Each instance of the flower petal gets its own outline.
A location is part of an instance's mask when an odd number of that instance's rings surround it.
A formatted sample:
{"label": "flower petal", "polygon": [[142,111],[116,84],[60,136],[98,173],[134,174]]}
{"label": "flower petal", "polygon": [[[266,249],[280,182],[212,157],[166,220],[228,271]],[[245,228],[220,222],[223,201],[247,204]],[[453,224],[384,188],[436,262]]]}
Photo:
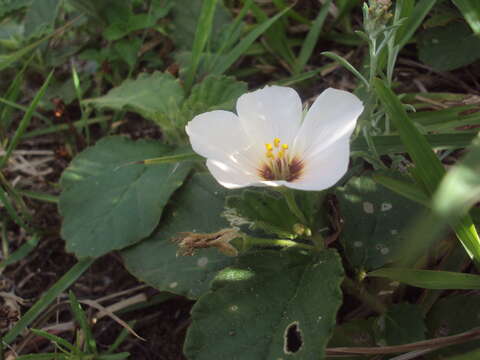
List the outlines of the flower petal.
{"label": "flower petal", "polygon": [[348,168],[349,161],[350,145],[348,136],[340,139],[323,151],[313,156],[307,157],[304,161],[305,168],[303,173],[299,179],[293,182],[288,182],[285,186],[292,188],[302,190],[320,191],[328,188],[336,184],[346,172]]}
{"label": "flower petal", "polygon": [[248,186],[253,185],[258,181],[258,176],[250,172],[246,171],[230,163],[226,163],[216,160],[208,159],[206,163],[209,170],[215,179],[223,186],[227,188],[232,189],[244,187]]}
{"label": "flower petal", "polygon": [[245,132],[256,139],[257,145],[264,149],[264,144],[272,142],[274,138],[279,138],[281,142],[291,145],[301,123],[302,113],[302,104],[299,96],[295,90],[287,87],[273,86],[268,86],[264,88],[250,93],[243,94],[238,100],[236,108],[240,121]]}
{"label": "flower petal", "polygon": [[357,119],[363,111],[363,104],[356,96],[346,91],[328,88],[317,98],[309,110],[299,131],[295,140],[295,150],[301,152],[306,156],[315,155],[323,151],[331,145],[343,138],[349,138],[355,128]]}
{"label": "flower petal", "polygon": [[234,113],[226,111],[217,110],[200,114],[196,116],[187,124],[185,128],[190,140],[193,150],[206,158],[223,159],[229,155],[248,147],[249,141],[245,135],[238,118]]}

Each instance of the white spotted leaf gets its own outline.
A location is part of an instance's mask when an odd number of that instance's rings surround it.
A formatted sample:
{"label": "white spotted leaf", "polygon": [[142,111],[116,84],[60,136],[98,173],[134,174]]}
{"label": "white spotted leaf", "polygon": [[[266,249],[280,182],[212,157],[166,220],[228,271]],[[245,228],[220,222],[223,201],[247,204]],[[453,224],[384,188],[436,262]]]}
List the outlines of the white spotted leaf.
{"label": "white spotted leaf", "polygon": [[395,193],[376,183],[369,177],[354,177],[343,187],[337,189],[336,195],[339,202],[340,212],[344,222],[341,235],[341,241],[346,251],[346,256],[353,266],[367,270],[375,269],[397,260],[403,243],[401,230],[405,228],[420,211],[422,206]]}
{"label": "white spotted leaf", "polygon": [[260,251],[247,254],[239,258],[236,264],[220,272],[213,281],[211,290],[201,297],[192,309],[192,323],[188,332],[184,350],[189,360],[233,359],[240,360],[314,359],[321,360],[325,358],[324,350],[336,320],[336,313],[342,301],[340,285],[343,279],[343,270],[340,258],[335,250],[327,250],[320,253],[310,254],[292,251]]}

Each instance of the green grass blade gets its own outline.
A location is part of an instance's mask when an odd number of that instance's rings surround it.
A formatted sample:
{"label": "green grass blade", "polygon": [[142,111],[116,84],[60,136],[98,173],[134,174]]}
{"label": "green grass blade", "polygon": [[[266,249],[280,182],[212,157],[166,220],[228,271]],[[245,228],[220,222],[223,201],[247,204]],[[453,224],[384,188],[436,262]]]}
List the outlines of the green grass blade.
{"label": "green grass blade", "polygon": [[83,333],[85,340],[85,344],[88,353],[98,354],[95,340],[90,326],[84,311],[81,306],[73,292],[69,290],[69,295],[70,305],[74,318],[79,325]]}
{"label": "green grass blade", "polygon": [[312,54],[322,29],[324,23],[328,14],[331,4],[333,0],[329,0],[323,4],[321,10],[312,25],[304,41],[299,55],[295,62],[294,69],[294,74],[298,75],[304,68]]}
{"label": "green grass blade", "polygon": [[423,21],[435,4],[437,0],[419,0],[415,6],[411,14],[409,14],[405,22],[401,26],[397,33],[396,44],[402,47],[409,41]]}
{"label": "green grass blade", "polygon": [[5,259],[0,262],[0,270],[23,259],[24,258],[35,249],[41,237],[37,234],[34,234],[31,238],[27,238],[26,242],[21,246],[18,249]]}
{"label": "green grass blade", "polygon": [[189,90],[193,84],[202,53],[204,50],[210,37],[211,32],[213,25],[213,21],[217,3],[217,0],[203,0],[201,12],[198,21],[193,45],[191,62],[188,68],[185,83],[185,87]]}
{"label": "green grass blade", "polygon": [[34,42],[15,52],[5,55],[0,55],[0,71],[3,70],[11,65],[33,50],[45,41],[53,37],[54,36],[62,33],[80,19],[84,16],[80,16],[67,23],[50,34],[39,40]]}
{"label": "green grass blade", "polygon": [[59,200],[59,197],[54,195],[26,190],[17,190],[18,194],[29,198],[41,201],[46,202],[57,204],[58,204]]}
{"label": "green grass blade", "polygon": [[372,177],[374,181],[391,190],[411,200],[419,203],[427,207],[431,206],[430,205],[430,200],[426,194],[419,188],[415,184],[393,178],[385,175],[373,174]]}
{"label": "green grass blade", "polygon": [[369,88],[369,84],[365,77],[352,65],[344,58],[337,54],[332,52],[326,51],[328,52],[322,52],[321,54],[337,62],[352,73],[354,75],[363,83],[366,88]]}
{"label": "green grass blade", "polygon": [[12,139],[8,145],[5,155],[1,158],[0,163],[0,168],[3,168],[7,162],[12,152],[16,147],[20,141],[26,129],[30,123],[32,117],[34,113],[36,107],[41,99],[45,93],[48,86],[53,76],[54,71],[51,71],[46,80],[42,86],[39,90],[30,104],[19,125]]}
{"label": "green grass blade", "polygon": [[[421,180],[423,185],[430,195],[434,194],[445,173],[445,170],[424,136],[420,133],[406,113],[405,109],[400,101],[390,88],[386,87],[384,82],[379,79],[375,79],[374,84],[378,97],[384,106],[393,123],[398,131],[407,151],[415,164],[415,173]],[[457,222],[449,222],[454,229],[459,239],[469,255],[476,263],[480,267],[480,239],[470,216],[466,215]],[[418,239],[415,236],[415,240],[424,241],[419,237],[425,235],[419,233]]]}
{"label": "green grass blade", "polygon": [[11,218],[17,225],[27,230],[30,229],[29,227],[18,213],[10,200],[6,191],[1,187],[0,188],[0,202],[4,207]]}
{"label": "green grass blade", "polygon": [[16,358],[16,360],[68,360],[70,356],[60,353],[48,353],[44,354],[32,354],[22,355]]}
{"label": "green grass blade", "polygon": [[244,38],[220,61],[218,63],[212,70],[212,74],[219,75],[224,73],[243,55],[254,42],[257,38],[263,34],[267,29],[287,12],[291,8],[287,8],[273,17],[259,25],[253,30]]}
{"label": "green grass blade", "polygon": [[19,334],[23,331],[40,315],[44,312],[47,308],[58,296],[75,282],[90,266],[94,261],[95,259],[85,258],[80,260],[49,289],[39,299],[23,316],[15,325],[15,326],[6,333],[2,340],[4,343],[9,344],[14,341]]}
{"label": "green grass blade", "polygon": [[112,354],[102,355],[98,355],[97,360],[118,360],[127,359],[130,355],[130,353],[126,352],[121,352],[123,353]]}
{"label": "green grass blade", "polygon": [[420,133],[408,116],[403,105],[395,94],[387,87],[383,81],[379,79],[375,79],[374,84],[377,94],[385,108],[387,113],[395,126],[406,149],[416,166],[418,171],[430,194],[434,193],[445,172],[443,167],[424,136]]}
{"label": "green grass blade", "polygon": [[[0,103],[2,103],[8,106],[8,108],[7,107],[3,110],[7,110],[9,108],[19,110],[23,112],[27,112],[28,111],[28,107],[20,105],[6,98],[4,98],[0,97]],[[34,110],[34,115],[41,119],[43,121],[47,124],[51,124],[52,122],[50,119],[43,115],[35,111]]]}
{"label": "green grass blade", "polygon": [[476,125],[480,124],[480,113],[477,112],[478,106],[474,105],[467,105],[465,106],[460,106],[434,111],[421,111],[411,114],[412,120],[422,125],[425,130],[430,131],[440,132],[450,131],[463,126],[470,125]]}
{"label": "green grass blade", "polygon": [[465,290],[480,289],[480,276],[478,275],[460,273],[447,271],[429,270],[421,270],[405,268],[383,268],[366,274],[370,277],[384,277],[394,281],[398,281],[409,285],[428,289],[445,290],[461,289]]}
{"label": "green grass blade", "polygon": [[45,331],[37,329],[31,329],[32,333],[36,334],[35,335],[43,337],[47,339],[56,344],[56,346],[62,347],[65,350],[69,350],[73,353],[77,353],[79,351],[78,350],[75,346],[71,344],[66,340],[60,337]]}
{"label": "green grass blade", "polygon": [[[431,134],[425,135],[425,137],[432,149],[440,150],[443,149],[457,149],[469,146],[476,135],[476,132],[455,132],[457,133]],[[371,139],[375,146],[375,148],[380,155],[392,153],[401,153],[406,151],[406,148],[401,139],[398,135],[380,135],[376,136],[372,136]],[[351,149],[353,151],[368,151],[369,149],[368,145],[363,137],[358,137],[352,142]]]}
{"label": "green grass blade", "polygon": [[[288,23],[285,15],[285,18],[278,21],[269,28],[266,31],[264,35],[265,41],[262,42],[262,47],[281,61],[283,66],[290,70],[295,61],[295,55],[292,50],[292,45],[289,38],[287,37],[288,29]],[[268,20],[271,17],[266,13],[254,2],[251,8],[251,11],[259,24],[260,24]],[[283,10],[287,10],[286,14],[289,14],[292,7]]]}
{"label": "green grass blade", "polygon": [[198,160],[203,160],[203,158],[194,152],[187,152],[178,154],[159,157],[157,158],[147,159],[140,162],[146,165],[153,165],[158,164],[171,163],[183,161]]}
{"label": "green grass blade", "polygon": [[[311,21],[303,16],[299,13],[291,8],[290,9],[287,14],[291,19],[310,26],[311,25]],[[272,0],[273,4],[274,3],[278,10],[282,10],[290,6],[284,1],[286,0]]]}
{"label": "green grass blade", "polygon": [[60,124],[51,126],[47,128],[33,130],[24,134],[23,138],[30,138],[34,137],[68,130],[72,128],[72,126],[78,129],[81,129],[86,126],[94,124],[101,123],[108,121],[113,117],[110,116],[101,116],[93,118],[86,120],[78,120],[70,124]]}
{"label": "green grass blade", "polygon": [[226,31],[225,38],[220,46],[218,51],[216,55],[220,55],[224,53],[226,49],[230,49],[236,41],[238,41],[240,34],[238,34],[239,29],[243,24],[242,20],[247,14],[253,4],[253,0],[246,0],[245,3],[233,22],[233,23],[229,25]]}
{"label": "green grass blade", "polygon": [[[7,90],[4,96],[6,100],[12,103],[16,102],[20,93],[21,85],[23,82],[25,72],[34,56],[31,56],[25,63],[20,71],[16,75],[14,79]],[[0,106],[0,130],[5,134],[7,132],[12,120],[12,108],[2,105],[4,106]]]}
{"label": "green grass blade", "polygon": [[480,2],[477,0],[453,0],[453,2],[462,13],[475,34],[480,34]]}

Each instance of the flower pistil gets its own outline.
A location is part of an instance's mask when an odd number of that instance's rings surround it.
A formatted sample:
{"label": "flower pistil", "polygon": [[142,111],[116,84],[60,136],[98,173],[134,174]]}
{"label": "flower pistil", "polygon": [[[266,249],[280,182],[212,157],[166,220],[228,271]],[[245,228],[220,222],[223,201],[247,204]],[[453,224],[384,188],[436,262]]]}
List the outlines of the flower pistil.
{"label": "flower pistil", "polygon": [[263,179],[268,181],[283,180],[291,182],[297,180],[301,175],[303,168],[303,163],[296,156],[292,156],[291,151],[289,151],[289,145],[281,142],[280,138],[274,138],[273,142],[265,144],[266,151],[265,156],[266,157],[259,168],[259,174]]}

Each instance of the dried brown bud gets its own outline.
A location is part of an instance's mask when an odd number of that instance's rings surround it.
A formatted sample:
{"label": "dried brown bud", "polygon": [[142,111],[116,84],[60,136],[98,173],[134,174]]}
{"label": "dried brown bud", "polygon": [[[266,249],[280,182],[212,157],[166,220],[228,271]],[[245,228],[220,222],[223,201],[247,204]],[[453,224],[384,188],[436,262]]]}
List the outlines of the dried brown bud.
{"label": "dried brown bud", "polygon": [[194,255],[197,249],[215,247],[222,253],[228,256],[237,256],[238,252],[236,248],[229,243],[234,239],[242,236],[238,229],[231,228],[227,228],[214,233],[200,233],[188,232],[180,233],[178,238],[172,240],[177,243],[179,248],[177,254],[183,256],[190,256]]}

